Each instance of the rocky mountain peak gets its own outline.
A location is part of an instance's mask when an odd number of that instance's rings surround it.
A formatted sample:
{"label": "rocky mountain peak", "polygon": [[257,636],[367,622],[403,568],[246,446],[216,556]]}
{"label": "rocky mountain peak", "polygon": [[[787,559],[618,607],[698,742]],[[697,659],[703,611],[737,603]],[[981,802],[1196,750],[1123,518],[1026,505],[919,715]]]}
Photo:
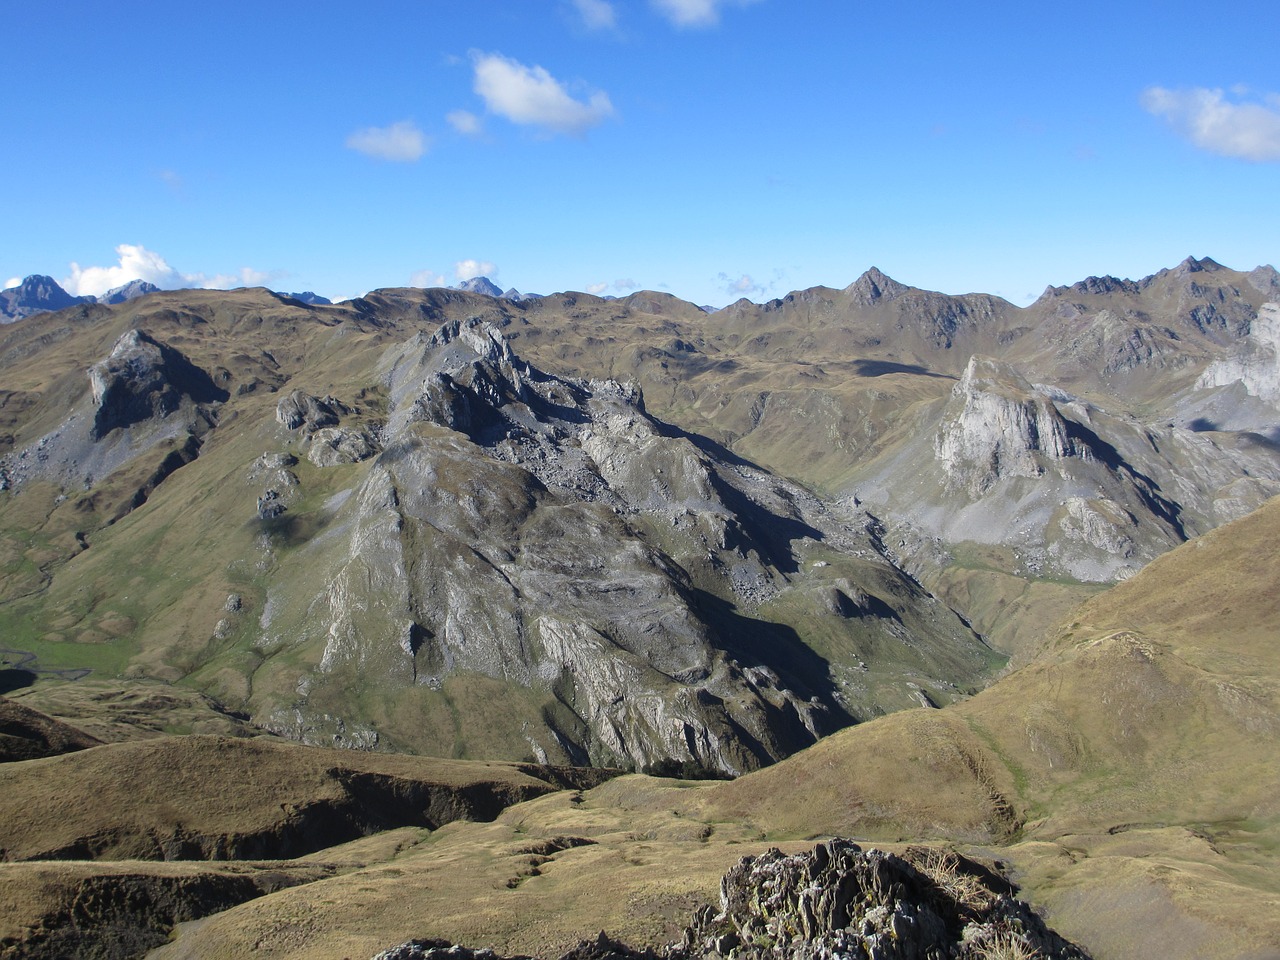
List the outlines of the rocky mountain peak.
{"label": "rocky mountain peak", "polygon": [[851,295],[862,303],[867,305],[882,301],[890,301],[911,289],[889,277],[873,266],[862,274],[854,283],[845,288],[845,292]]}
{"label": "rocky mountain peak", "polygon": [[1193,256],[1188,256],[1174,268],[1174,273],[1179,276],[1183,276],[1194,273],[1207,272],[1217,272],[1225,269],[1222,265],[1207,257],[1198,259]]}
{"label": "rocky mountain peak", "polygon": [[486,277],[481,276],[461,281],[456,285],[456,289],[498,298],[503,295],[502,289]]}
{"label": "rocky mountain peak", "polygon": [[150,293],[156,292],[161,289],[155,284],[140,279],[136,279],[127,283],[111,289],[97,298],[97,302],[110,305],[122,303]]}
{"label": "rocky mountain peak", "polygon": [[92,300],[92,298],[79,297],[70,295],[51,277],[44,275],[32,275],[25,278],[19,285],[0,292],[0,323],[8,323],[42,312],[57,310]]}
{"label": "rocky mountain peak", "polygon": [[1275,300],[1280,301],[1280,274],[1273,265],[1260,265],[1248,273],[1248,281],[1255,289],[1272,296]]}

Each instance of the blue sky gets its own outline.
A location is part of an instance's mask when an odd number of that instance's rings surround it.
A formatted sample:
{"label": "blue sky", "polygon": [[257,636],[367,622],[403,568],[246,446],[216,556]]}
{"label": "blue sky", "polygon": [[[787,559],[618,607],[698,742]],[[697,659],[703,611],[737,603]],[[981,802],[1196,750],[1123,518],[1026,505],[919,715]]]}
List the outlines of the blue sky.
{"label": "blue sky", "polygon": [[819,283],[843,287],[872,264],[904,283],[954,293],[984,290],[1025,304],[1046,287],[1104,273],[1137,278],[1196,254],[1242,269],[1280,261],[1280,75],[1274,2],[1193,3],[872,3],[795,0],[495,0],[491,2],[222,2],[201,13],[188,4],[121,1],[8,5],[0,81],[7,122],[0,160],[6,216],[0,239],[0,281],[43,272],[84,294],[139,276],[165,286],[257,284],[347,298],[381,286],[450,284],[477,270],[524,291],[665,289],[693,302],[721,305],[743,296],[759,301]]}

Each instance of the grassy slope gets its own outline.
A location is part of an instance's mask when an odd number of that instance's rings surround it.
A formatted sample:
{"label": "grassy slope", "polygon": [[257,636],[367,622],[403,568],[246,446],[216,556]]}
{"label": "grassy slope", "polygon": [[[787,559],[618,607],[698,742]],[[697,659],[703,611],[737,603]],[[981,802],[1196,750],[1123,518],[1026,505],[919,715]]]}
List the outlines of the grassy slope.
{"label": "grassy slope", "polygon": [[[1035,662],[953,709],[936,713],[903,713],[837,734],[800,755],[706,794],[706,815],[740,817],[781,836],[807,831],[900,837],[922,833],[961,841],[1015,841],[1002,852],[1022,868],[1031,896],[1053,907],[1055,925],[1105,956],[1143,956],[1147,948],[1134,940],[1135,923],[1157,922],[1169,935],[1165,956],[1238,956],[1280,940],[1276,852],[1280,845],[1280,577],[1273,548],[1280,531],[1280,500],[1157,560],[1136,577],[1084,605]],[[807,802],[796,804],[797,784]]]}

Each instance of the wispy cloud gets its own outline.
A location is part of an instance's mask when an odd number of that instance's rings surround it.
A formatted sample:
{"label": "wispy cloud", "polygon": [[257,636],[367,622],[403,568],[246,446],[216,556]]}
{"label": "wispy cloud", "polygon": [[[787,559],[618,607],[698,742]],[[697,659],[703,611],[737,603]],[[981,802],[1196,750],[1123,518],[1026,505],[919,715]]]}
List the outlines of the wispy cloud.
{"label": "wispy cloud", "polygon": [[368,127],[355,131],[347,137],[345,144],[348,148],[377,159],[395,162],[413,162],[419,160],[427,151],[429,144],[425,134],[411,121],[405,120],[383,127]]}
{"label": "wispy cloud", "polygon": [[652,6],[675,26],[683,28],[688,27],[708,27],[719,23],[721,10],[727,6],[746,6],[758,0],[651,0]]}
{"label": "wispy cloud", "polygon": [[536,127],[548,132],[575,135],[581,135],[613,114],[613,107],[607,94],[602,91],[591,92],[584,100],[575,99],[560,82],[541,66],[528,66],[498,54],[477,54],[473,55],[475,92],[483,99],[488,110],[517,124]]}
{"label": "wispy cloud", "polygon": [[584,24],[588,29],[597,30],[615,29],[617,20],[615,6],[607,0],[572,0],[572,4]]}
{"label": "wispy cloud", "polygon": [[611,289],[618,293],[623,293],[634,290],[639,286],[634,280],[627,278],[620,278],[611,282],[603,282],[593,283],[586,286],[585,292],[595,295],[600,295]]}
{"label": "wispy cloud", "polygon": [[750,294],[763,294],[767,291],[764,285],[756,282],[749,274],[743,274],[735,280],[727,273],[720,273],[717,278],[726,284],[724,288],[726,293],[740,297],[744,297]]}
{"label": "wispy cloud", "polygon": [[455,131],[465,136],[472,137],[480,137],[483,132],[483,122],[479,117],[469,111],[460,109],[452,111],[446,115],[446,120]]}
{"label": "wispy cloud", "polygon": [[0,289],[8,289],[19,286],[22,282],[22,278],[18,277],[14,277],[7,280],[4,284],[3,288]]}
{"label": "wispy cloud", "polygon": [[429,269],[414,271],[409,277],[409,286],[414,287],[427,288],[448,286],[448,282],[445,276]]}
{"label": "wispy cloud", "polygon": [[155,175],[170,191],[177,195],[182,195],[185,187],[184,181],[180,174],[171,169],[159,169]]}
{"label": "wispy cloud", "polygon": [[197,288],[222,289],[240,286],[261,285],[282,275],[276,271],[264,271],[245,266],[235,273],[219,273],[211,276],[203,273],[184,273],[170,266],[163,256],[140,245],[122,244],[115,248],[118,259],[116,265],[82,267],[73,261],[70,265],[70,275],[59,282],[70,293],[77,296],[98,295],[136,279],[141,279],[166,289]]}
{"label": "wispy cloud", "polygon": [[[1143,92],[1140,103],[1147,112],[1163,118],[1180,134],[1202,149],[1224,156],[1259,162],[1280,161],[1280,95],[1268,94],[1258,102],[1231,102],[1222,89],[1197,88],[1174,90],[1153,86]],[[1234,90],[1232,94],[1241,99],[1248,96],[1248,91]]]}

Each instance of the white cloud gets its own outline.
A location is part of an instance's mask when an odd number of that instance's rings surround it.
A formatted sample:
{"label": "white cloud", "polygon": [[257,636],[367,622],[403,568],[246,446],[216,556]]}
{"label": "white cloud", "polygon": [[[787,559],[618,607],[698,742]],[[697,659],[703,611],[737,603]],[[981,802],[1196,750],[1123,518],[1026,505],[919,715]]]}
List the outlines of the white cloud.
{"label": "white cloud", "polygon": [[620,292],[635,289],[639,286],[633,279],[626,278],[615,280],[613,284],[614,289]]}
{"label": "white cloud", "polygon": [[223,289],[236,286],[250,286],[264,284],[281,274],[244,267],[234,273],[224,273],[211,276],[201,273],[183,273],[170,266],[163,256],[140,245],[122,244],[115,248],[118,259],[116,265],[81,267],[76,261],[70,264],[70,276],[60,281],[64,289],[76,296],[99,295],[136,279],[144,280],[164,289],[196,288]]}
{"label": "white cloud", "polygon": [[588,284],[585,291],[586,293],[593,295],[599,295],[605,292],[609,288],[609,284],[605,282]]}
{"label": "white cloud", "polygon": [[699,27],[712,26],[719,22],[721,9],[728,5],[744,6],[757,0],[651,0],[653,7],[677,27]]}
{"label": "white cloud", "polygon": [[580,135],[613,114],[613,107],[607,94],[601,91],[592,92],[585,101],[574,99],[561,83],[540,66],[527,66],[498,54],[474,54],[474,90],[484,101],[488,110],[517,124],[538,127],[551,132]]}
{"label": "white cloud", "polygon": [[459,282],[484,276],[491,278],[499,272],[497,267],[493,262],[471,259],[457,261],[454,266],[455,277]]}
{"label": "white cloud", "polygon": [[8,289],[19,286],[23,279],[18,277],[13,277],[6,281],[2,289]]}
{"label": "white cloud", "polygon": [[483,133],[483,125],[481,119],[471,112],[464,110],[454,110],[446,115],[446,120],[455,131],[465,136],[478,137]]}
{"label": "white cloud", "polygon": [[386,127],[369,127],[358,130],[347,137],[345,145],[349,148],[373,158],[396,162],[413,162],[421,158],[428,149],[428,141],[422,131],[410,120],[394,123]]}
{"label": "white cloud", "polygon": [[448,286],[448,281],[443,275],[429,269],[417,270],[409,276],[409,286],[422,288],[443,287]]}
{"label": "white cloud", "polygon": [[590,29],[613,29],[616,25],[616,12],[612,3],[605,0],[572,0],[573,4],[586,27]]}
{"label": "white cloud", "polygon": [[[1186,90],[1173,90],[1150,86],[1141,96],[1141,105],[1149,113],[1162,117],[1183,136],[1199,147],[1219,155],[1259,162],[1280,161],[1280,95],[1267,93],[1262,102],[1230,102],[1221,89],[1194,88]],[[1248,93],[1238,88],[1232,92],[1239,98]]]}

